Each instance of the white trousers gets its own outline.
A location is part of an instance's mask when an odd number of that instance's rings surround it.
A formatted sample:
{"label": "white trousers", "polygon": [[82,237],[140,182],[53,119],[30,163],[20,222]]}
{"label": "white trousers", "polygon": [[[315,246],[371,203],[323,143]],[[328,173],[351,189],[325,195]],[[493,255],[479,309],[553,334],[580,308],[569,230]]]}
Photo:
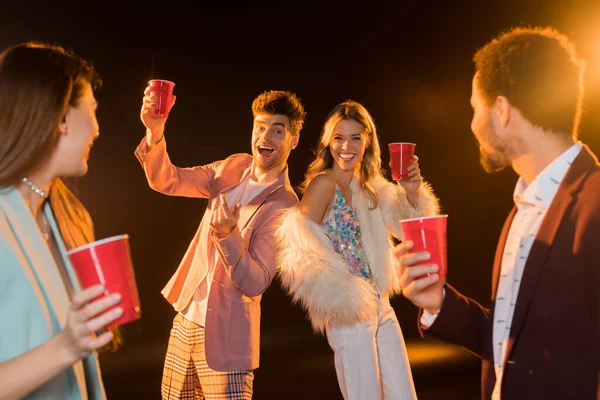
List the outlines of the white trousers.
{"label": "white trousers", "polygon": [[339,326],[327,327],[326,331],[329,344],[334,352],[335,365],[339,386],[345,400],[410,400],[417,399],[404,340],[396,315],[390,304],[387,296],[381,296],[379,303],[378,314],[370,317],[368,321],[350,326]]}

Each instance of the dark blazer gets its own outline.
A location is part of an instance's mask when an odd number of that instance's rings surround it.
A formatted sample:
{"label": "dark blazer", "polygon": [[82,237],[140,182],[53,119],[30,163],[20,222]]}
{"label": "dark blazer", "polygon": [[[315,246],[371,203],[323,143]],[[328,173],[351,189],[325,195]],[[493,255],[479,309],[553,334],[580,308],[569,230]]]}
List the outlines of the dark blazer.
{"label": "dark blazer", "polygon": [[[502,400],[563,399],[588,400],[599,399],[600,328],[600,166],[596,158],[585,145],[567,173],[540,227],[525,266],[512,322],[501,392]],[[490,399],[496,380],[494,368],[492,341],[494,306],[502,256],[510,225],[516,212],[514,207],[502,230],[494,262],[491,302],[491,309],[486,309],[447,284],[445,298],[438,317],[429,329],[421,329],[422,334],[466,347],[482,359],[482,399]]]}

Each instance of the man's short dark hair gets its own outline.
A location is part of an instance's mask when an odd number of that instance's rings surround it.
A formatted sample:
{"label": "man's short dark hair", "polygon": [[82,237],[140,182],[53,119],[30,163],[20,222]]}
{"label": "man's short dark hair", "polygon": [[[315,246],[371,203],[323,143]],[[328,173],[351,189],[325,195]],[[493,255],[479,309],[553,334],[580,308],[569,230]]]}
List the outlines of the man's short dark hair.
{"label": "man's short dark hair", "polygon": [[533,124],[551,132],[576,137],[581,117],[584,87],[583,82],[584,63],[578,56],[574,45],[566,36],[551,28],[529,28],[519,27],[504,33],[481,48],[474,56],[479,89],[488,105],[493,104],[498,96],[505,96],[511,105],[519,109],[523,116]]}

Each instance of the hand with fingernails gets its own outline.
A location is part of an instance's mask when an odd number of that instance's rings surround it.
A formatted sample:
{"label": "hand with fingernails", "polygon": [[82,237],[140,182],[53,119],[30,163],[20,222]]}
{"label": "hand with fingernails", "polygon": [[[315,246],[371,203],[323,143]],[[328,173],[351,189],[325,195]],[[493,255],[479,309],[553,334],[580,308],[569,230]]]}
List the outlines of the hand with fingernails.
{"label": "hand with fingernails", "polygon": [[408,180],[400,180],[399,182],[403,187],[408,194],[415,193],[417,192],[422,182],[422,178],[420,172],[419,164],[418,162],[419,158],[415,155],[413,155],[413,160],[411,164],[407,167],[408,175]]}
{"label": "hand with fingernails", "polygon": [[103,294],[105,289],[102,285],[96,285],[73,294],[64,329],[58,336],[58,340],[70,356],[71,360],[75,362],[86,357],[96,350],[108,344],[113,339],[113,334],[110,330],[99,333],[123,314],[123,308],[115,307],[121,300],[121,296],[118,292],[94,301],[99,296]]}
{"label": "hand with fingernails", "polygon": [[221,238],[228,236],[236,226],[240,215],[241,204],[239,203],[235,204],[233,210],[230,209],[227,202],[224,194],[220,194],[219,198],[215,206],[216,207],[211,216],[210,226],[217,236]]}
{"label": "hand with fingernails", "polygon": [[398,260],[400,265],[398,274],[403,295],[414,304],[418,307],[426,310],[433,314],[437,313],[441,307],[443,299],[443,287],[446,279],[440,280],[437,272],[439,268],[436,264],[413,266],[413,264],[430,259],[430,252],[424,252],[408,253],[414,246],[413,241],[405,241],[395,247],[394,253]]}
{"label": "hand with fingernails", "polygon": [[[407,167],[408,175],[408,179],[404,180],[398,180],[399,184],[403,187],[406,193],[407,198],[413,207],[417,207],[418,200],[419,198],[418,191],[422,182],[422,178],[420,172],[419,164],[418,162],[419,158],[415,155],[413,155],[413,160],[411,164]],[[391,161],[389,164],[391,169]]]}
{"label": "hand with fingernails", "polygon": [[[153,115],[158,107],[158,96],[150,94],[151,87],[147,86],[144,92],[143,102],[140,114],[141,120],[146,128],[146,140],[148,148],[153,147],[163,137],[165,125],[168,116],[160,117]],[[176,101],[176,96],[173,94],[169,111],[169,113]]]}

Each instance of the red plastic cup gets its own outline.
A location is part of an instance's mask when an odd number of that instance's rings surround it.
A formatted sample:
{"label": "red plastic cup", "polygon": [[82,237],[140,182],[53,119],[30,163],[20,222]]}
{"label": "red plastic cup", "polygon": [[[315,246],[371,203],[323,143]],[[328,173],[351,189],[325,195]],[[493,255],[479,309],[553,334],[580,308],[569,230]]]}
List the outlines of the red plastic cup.
{"label": "red plastic cup", "polygon": [[439,267],[438,272],[440,279],[445,279],[447,274],[447,242],[446,237],[447,219],[447,215],[436,215],[438,216],[423,217],[401,220],[400,223],[405,239],[413,241],[414,245],[409,253],[428,251],[432,257],[429,260],[416,263],[411,266],[435,264]]}
{"label": "red plastic cup", "polygon": [[150,87],[149,95],[158,97],[157,101],[158,107],[153,115],[159,117],[166,117],[169,113],[172,100],[172,96],[175,83],[167,80],[156,79],[154,80],[150,80],[148,83]]}
{"label": "red plastic cup", "polygon": [[394,180],[408,180],[408,167],[412,162],[416,144],[412,143],[398,142],[388,144],[390,155],[392,178]]}
{"label": "red plastic cup", "polygon": [[121,317],[111,323],[108,327],[119,326],[141,318],[141,310],[139,298],[130,251],[128,235],[118,235],[90,243],[72,250],[67,253],[82,288],[87,288],[97,284],[102,284],[105,288],[104,294],[99,297],[104,297],[114,293],[120,293],[122,298],[118,306],[123,308],[123,313]]}

